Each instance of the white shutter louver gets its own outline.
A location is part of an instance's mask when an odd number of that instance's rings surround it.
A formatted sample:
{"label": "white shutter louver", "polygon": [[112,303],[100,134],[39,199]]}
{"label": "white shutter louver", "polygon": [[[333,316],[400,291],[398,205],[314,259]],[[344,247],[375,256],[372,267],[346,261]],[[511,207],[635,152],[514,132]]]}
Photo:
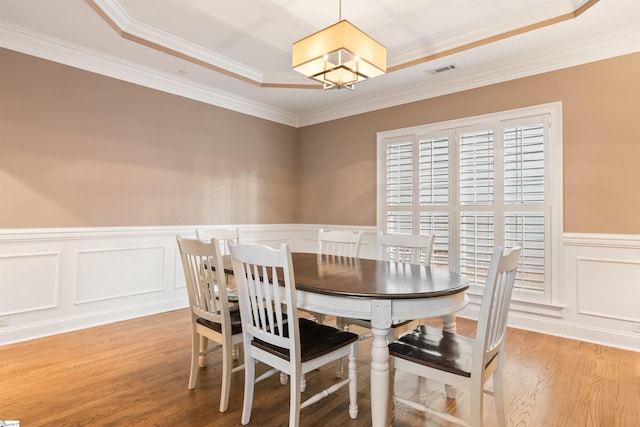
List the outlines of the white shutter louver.
{"label": "white shutter louver", "polygon": [[449,203],[449,141],[448,137],[441,137],[437,138],[421,139],[419,142],[419,183],[420,205],[445,205]]}
{"label": "white shutter louver", "polygon": [[386,151],[386,197],[388,206],[411,206],[413,200],[412,196],[413,186],[412,142],[402,142],[404,143],[388,144]]}
{"label": "white shutter louver", "polygon": [[544,128],[542,124],[534,126],[511,128],[505,130],[504,135],[504,191],[506,204],[519,203],[544,203],[544,178],[545,174],[544,163]]}
{"label": "white shutter louver", "polygon": [[492,213],[478,212],[466,212],[460,216],[460,259],[461,273],[467,276],[474,285],[484,285],[487,275],[489,265],[495,243],[495,235],[494,216]]}
{"label": "white shutter louver", "polygon": [[449,220],[447,212],[420,212],[420,235],[434,234],[434,243],[432,255],[432,266],[446,268],[449,264]]}
{"label": "white shutter louver", "polygon": [[545,251],[544,214],[541,212],[507,212],[505,224],[505,246],[512,247],[519,243],[522,244],[523,250],[517,272],[514,288],[526,291],[544,292],[545,268]]}
{"label": "white shutter louver", "polygon": [[494,203],[494,173],[493,133],[492,129],[483,131],[466,133],[460,136],[459,157],[460,164],[459,179],[460,203],[464,205],[476,204],[489,205]]}
{"label": "white shutter louver", "polygon": [[386,228],[386,234],[412,234],[412,216],[411,212],[401,211],[390,211],[387,213]]}

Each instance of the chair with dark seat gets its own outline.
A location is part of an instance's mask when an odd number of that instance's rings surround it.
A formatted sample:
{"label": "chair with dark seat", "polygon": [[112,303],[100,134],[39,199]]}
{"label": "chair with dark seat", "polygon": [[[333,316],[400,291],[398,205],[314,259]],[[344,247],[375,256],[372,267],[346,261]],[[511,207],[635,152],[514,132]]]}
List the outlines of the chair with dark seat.
{"label": "chair with dark seat", "polygon": [[[481,426],[483,419],[483,393],[494,395],[499,425],[505,426],[505,420],[502,376],[507,318],[516,271],[521,251],[520,246],[509,250],[495,247],[490,263],[483,295],[475,339],[423,325],[390,344],[389,350],[393,365],[397,371],[402,371],[428,378],[466,390],[470,396],[470,423],[448,413],[432,409],[422,403],[413,401],[394,395],[394,399],[416,409],[454,423],[470,426]],[[484,390],[484,383],[493,376],[494,393]]]}
{"label": "chair with dark seat", "polygon": [[[232,347],[242,343],[242,335],[240,314],[238,309],[230,309],[224,275],[224,271],[220,251],[220,242],[216,239],[206,242],[198,240],[176,237],[182,261],[185,277],[190,308],[192,332],[192,353],[190,374],[188,388],[193,389],[196,383],[198,368],[206,366],[206,354],[221,347],[222,351],[222,385],[219,410],[223,412],[227,410],[229,397],[232,373],[243,368],[243,366],[232,367]],[[219,345],[207,349],[209,339]]]}
{"label": "chair with dark seat", "polygon": [[[358,348],[358,335],[298,317],[295,280],[289,245],[283,244],[279,250],[265,246],[240,244],[230,247],[234,273],[238,291],[244,340],[245,370],[245,385],[242,417],[241,421],[244,426],[249,423],[253,401],[254,384],[280,371],[290,376],[290,399],[289,426],[299,426],[300,410],[349,384],[349,413],[352,419],[357,417],[356,357]],[[348,378],[333,383],[330,387],[301,402],[302,379],[304,374],[345,356],[348,356]],[[255,365],[258,360],[274,368],[255,379]],[[268,411],[276,406],[269,406]]]}

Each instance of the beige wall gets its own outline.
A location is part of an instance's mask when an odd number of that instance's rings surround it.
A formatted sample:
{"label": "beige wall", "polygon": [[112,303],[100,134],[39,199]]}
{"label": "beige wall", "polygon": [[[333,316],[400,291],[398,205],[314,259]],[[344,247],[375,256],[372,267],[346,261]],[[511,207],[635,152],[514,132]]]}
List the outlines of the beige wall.
{"label": "beige wall", "polygon": [[0,228],[167,225],[250,223],[291,223],[296,221],[297,172],[296,129],[286,126],[5,50],[0,51]]}
{"label": "beige wall", "polygon": [[361,225],[376,225],[376,132],[442,121],[558,101],[563,103],[564,153],[564,232],[640,234],[640,101],[640,53],[630,55],[494,85],[302,128],[299,135],[300,145],[299,211],[298,223]]}
{"label": "beige wall", "polygon": [[640,53],[409,104],[299,129],[274,123],[5,50],[0,52],[0,228],[31,227],[112,226],[250,223],[306,223],[360,225],[376,225],[376,132],[557,101],[563,101],[564,128],[565,232],[640,234],[640,127],[638,123],[640,92]]}

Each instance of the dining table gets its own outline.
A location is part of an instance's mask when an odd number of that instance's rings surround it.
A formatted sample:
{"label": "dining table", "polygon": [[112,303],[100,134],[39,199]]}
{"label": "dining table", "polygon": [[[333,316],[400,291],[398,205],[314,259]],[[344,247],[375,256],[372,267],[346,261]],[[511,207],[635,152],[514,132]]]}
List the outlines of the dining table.
{"label": "dining table", "polygon": [[298,308],[306,311],[339,317],[370,320],[373,337],[370,359],[370,391],[372,427],[390,426],[393,406],[392,395],[393,382],[390,378],[388,340],[389,332],[392,324],[408,320],[440,317],[444,318],[443,329],[455,332],[455,313],[464,308],[469,302],[466,294],[469,284],[465,277],[448,269],[378,260],[309,253],[292,253]]}

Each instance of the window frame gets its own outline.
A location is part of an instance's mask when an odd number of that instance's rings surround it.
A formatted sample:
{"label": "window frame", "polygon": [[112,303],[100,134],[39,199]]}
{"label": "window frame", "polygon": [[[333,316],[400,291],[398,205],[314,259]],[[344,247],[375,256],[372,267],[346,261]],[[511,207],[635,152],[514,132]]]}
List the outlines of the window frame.
{"label": "window frame", "polygon": [[[377,221],[377,231],[386,231],[386,144],[392,141],[412,141],[414,145],[414,168],[419,167],[416,153],[419,140],[425,137],[436,137],[445,133],[449,135],[455,149],[449,152],[449,194],[458,198],[456,185],[458,181],[459,168],[457,130],[493,128],[495,141],[495,124],[499,122],[510,124],[506,128],[536,116],[548,116],[548,154],[545,150],[545,176],[544,189],[545,193],[544,212],[547,219],[545,223],[545,281],[543,294],[514,290],[513,300],[546,305],[559,305],[564,298],[562,282],[563,182],[562,102],[554,102],[534,106],[398,129],[377,132]],[[414,219],[419,217],[421,209],[418,197],[419,189],[413,188],[414,203],[410,209]],[[460,214],[460,209],[450,210],[451,198],[444,210],[450,213],[449,222],[455,221]],[[454,257],[450,267],[453,271],[460,271],[459,254],[454,251],[449,254]],[[459,229],[450,226],[449,241],[460,242]],[[482,287],[470,287],[469,294],[474,295],[481,295]],[[503,156],[498,164],[494,164],[494,171],[502,175]],[[499,209],[503,214],[510,209],[503,203]],[[505,135],[500,135],[501,143],[500,148],[505,147],[502,139]],[[500,236],[498,242],[504,238],[496,232],[496,236]],[[504,186],[501,180],[499,185]],[[459,242],[456,246],[459,251]]]}

